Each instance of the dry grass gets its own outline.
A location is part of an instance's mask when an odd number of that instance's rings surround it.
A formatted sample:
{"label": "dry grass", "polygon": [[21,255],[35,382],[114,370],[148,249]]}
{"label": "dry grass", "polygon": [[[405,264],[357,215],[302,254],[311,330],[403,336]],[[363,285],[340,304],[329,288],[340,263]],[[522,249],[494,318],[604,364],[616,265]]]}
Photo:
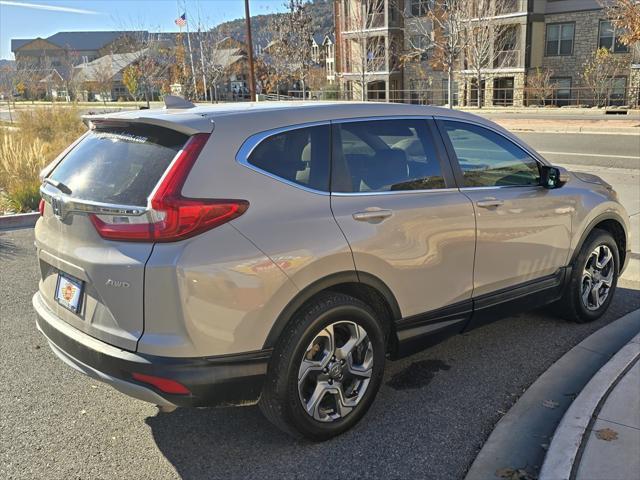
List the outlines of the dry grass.
{"label": "dry grass", "polygon": [[0,212],[26,212],[36,210],[39,199],[39,172],[72,142],[86,130],[80,119],[78,111],[72,108],[51,107],[19,111],[18,130],[7,130],[0,135]]}

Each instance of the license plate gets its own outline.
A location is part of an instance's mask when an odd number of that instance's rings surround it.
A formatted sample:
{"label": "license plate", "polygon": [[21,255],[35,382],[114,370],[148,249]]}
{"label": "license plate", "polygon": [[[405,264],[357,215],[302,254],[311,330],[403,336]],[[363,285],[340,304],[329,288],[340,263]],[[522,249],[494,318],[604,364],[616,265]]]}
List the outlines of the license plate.
{"label": "license plate", "polygon": [[66,274],[59,273],[55,293],[55,300],[61,305],[75,313],[78,313],[82,305],[83,291],[84,282]]}

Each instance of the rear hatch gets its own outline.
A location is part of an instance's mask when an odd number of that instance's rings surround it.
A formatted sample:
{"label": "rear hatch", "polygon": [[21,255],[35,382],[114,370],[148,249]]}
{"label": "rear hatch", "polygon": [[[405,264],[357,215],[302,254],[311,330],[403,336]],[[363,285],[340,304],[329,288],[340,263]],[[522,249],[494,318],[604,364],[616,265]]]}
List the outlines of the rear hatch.
{"label": "rear hatch", "polygon": [[[146,124],[103,122],[97,124],[48,174],[41,190],[45,202],[43,216],[36,225],[36,239],[41,275],[39,289],[43,302],[59,318],[91,336],[134,352],[144,327],[144,268],[155,243],[142,233],[152,220],[149,199],[163,176],[190,138],[185,134],[166,128]],[[113,225],[131,237],[124,241],[109,238],[99,232],[98,224],[107,230]]]}

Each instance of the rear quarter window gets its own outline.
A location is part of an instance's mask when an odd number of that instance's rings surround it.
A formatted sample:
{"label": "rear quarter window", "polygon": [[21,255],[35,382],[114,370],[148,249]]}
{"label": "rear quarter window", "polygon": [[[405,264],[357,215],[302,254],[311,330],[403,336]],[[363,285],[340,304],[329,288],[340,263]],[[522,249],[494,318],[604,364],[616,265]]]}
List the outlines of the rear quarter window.
{"label": "rear quarter window", "polygon": [[173,159],[188,140],[188,136],[170,129],[146,125],[98,126],[90,132],[61,162],[51,173],[50,178],[67,186],[71,191],[70,197],[83,200],[144,207],[147,203],[147,199]]}
{"label": "rear quarter window", "polygon": [[321,191],[328,191],[329,187],[330,149],[330,127],[326,125],[311,127],[297,128],[273,135],[260,142],[252,152],[247,160],[249,164],[282,179],[310,188]]}

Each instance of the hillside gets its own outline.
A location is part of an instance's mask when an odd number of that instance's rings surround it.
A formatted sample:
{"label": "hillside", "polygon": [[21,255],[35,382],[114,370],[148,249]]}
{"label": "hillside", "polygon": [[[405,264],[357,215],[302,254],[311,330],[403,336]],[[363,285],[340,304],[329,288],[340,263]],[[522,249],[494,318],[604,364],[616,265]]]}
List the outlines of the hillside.
{"label": "hillside", "polygon": [[[324,34],[333,31],[333,0],[311,0],[308,5],[311,13],[314,32]],[[268,28],[270,22],[273,17],[280,14],[266,14],[251,16],[252,33],[254,45],[266,46],[270,39]],[[234,20],[222,23],[216,27],[223,33],[239,41],[244,41],[246,32],[245,22],[244,18]]]}

